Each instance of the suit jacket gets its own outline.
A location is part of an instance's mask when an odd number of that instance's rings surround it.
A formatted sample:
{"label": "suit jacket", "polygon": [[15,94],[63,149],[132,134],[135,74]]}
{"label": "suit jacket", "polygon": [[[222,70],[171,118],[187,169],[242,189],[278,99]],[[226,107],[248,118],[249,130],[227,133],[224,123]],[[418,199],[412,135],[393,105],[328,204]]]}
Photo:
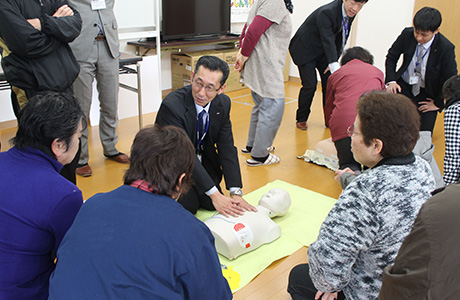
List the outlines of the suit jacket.
{"label": "suit jacket", "polygon": [[[342,35],[343,30],[342,13],[342,0],[337,0],[320,7],[310,14],[304,22],[299,28],[290,43],[289,50],[295,64],[299,65],[322,58],[326,59],[328,64],[333,62],[337,62],[341,54],[343,38]],[[349,31],[351,27],[354,18],[349,18]]]}
{"label": "suit jacket", "polygon": [[[202,163],[196,157],[192,177],[199,192],[203,193],[219,183],[224,175],[227,189],[231,187],[242,187],[241,175],[237,153],[234,143],[230,117],[229,117],[231,105],[230,98],[223,94],[219,94],[210,102],[209,117],[209,128],[207,133],[203,142],[204,147],[202,157]],[[196,147],[197,140],[197,117],[195,105],[191,90],[191,84],[173,92],[166,96],[161,105],[156,118],[156,123],[163,126],[168,125],[173,125],[183,129]]]}
{"label": "suit jacket", "polygon": [[99,14],[101,19],[104,32],[112,58],[116,58],[119,57],[119,50],[118,25],[113,10],[114,4],[114,0],[105,0],[106,5],[106,9],[94,10],[91,9],[91,0],[69,0],[69,3],[79,11],[82,17],[83,25],[80,36],[72,43],[70,45],[74,54],[78,61],[85,61],[91,52],[91,48],[97,35],[99,30],[97,25],[99,20]]}
{"label": "suit jacket", "polygon": [[[442,95],[442,87],[445,81],[452,76],[457,74],[457,67],[455,57],[454,45],[445,37],[441,33],[437,33],[431,47],[426,67],[425,80],[425,90],[428,97],[433,99],[436,106],[440,108],[444,108],[444,103]],[[403,30],[391,47],[388,52],[385,65],[386,71],[386,75],[385,82],[397,81],[407,69],[412,59],[418,43],[414,36],[414,27],[408,27]],[[402,53],[403,57],[403,62],[400,68],[396,72],[396,65]]]}

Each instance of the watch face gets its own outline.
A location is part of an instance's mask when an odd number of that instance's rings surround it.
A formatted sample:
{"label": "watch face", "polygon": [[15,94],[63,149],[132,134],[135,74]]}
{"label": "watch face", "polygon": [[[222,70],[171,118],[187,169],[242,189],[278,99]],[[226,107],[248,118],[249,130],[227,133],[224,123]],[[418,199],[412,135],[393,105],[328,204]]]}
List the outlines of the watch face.
{"label": "watch face", "polygon": [[242,190],[241,189],[237,189],[239,190],[236,190],[232,192],[231,191],[231,195],[233,195],[242,196],[243,194]]}

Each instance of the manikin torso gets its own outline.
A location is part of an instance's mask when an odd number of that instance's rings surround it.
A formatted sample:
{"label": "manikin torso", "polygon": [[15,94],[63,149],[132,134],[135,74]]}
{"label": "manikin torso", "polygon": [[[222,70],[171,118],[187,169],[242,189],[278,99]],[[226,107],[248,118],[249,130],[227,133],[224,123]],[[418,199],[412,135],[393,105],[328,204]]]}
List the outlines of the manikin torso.
{"label": "manikin torso", "polygon": [[284,215],[287,211],[291,203],[289,194],[284,189],[271,189],[268,193],[264,194],[256,207],[258,212],[246,211],[243,215],[236,217],[228,217],[218,214],[206,220],[205,223],[209,228],[214,236],[217,252],[223,255],[229,259],[233,259],[243,254],[253,250],[264,244],[269,243],[280,237],[282,228],[271,219],[272,217]]}

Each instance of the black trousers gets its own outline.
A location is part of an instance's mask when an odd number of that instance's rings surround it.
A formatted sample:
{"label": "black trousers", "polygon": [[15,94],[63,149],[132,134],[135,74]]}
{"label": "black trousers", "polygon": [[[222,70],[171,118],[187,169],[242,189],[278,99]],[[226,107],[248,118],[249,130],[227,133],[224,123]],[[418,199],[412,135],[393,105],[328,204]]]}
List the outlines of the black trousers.
{"label": "black trousers", "polygon": [[296,115],[297,122],[302,122],[307,121],[309,116],[311,112],[311,106],[315,92],[316,92],[318,81],[317,83],[317,78],[316,69],[318,69],[321,78],[322,92],[323,108],[324,110],[326,99],[326,93],[327,81],[331,73],[330,72],[324,73],[325,70],[328,66],[326,59],[323,57],[318,60],[309,62],[298,66],[299,71],[301,79],[302,86],[299,93],[298,100],[298,107]]}
{"label": "black trousers", "polygon": [[[76,176],[75,171],[77,167],[81,151],[81,144],[80,142],[78,151],[75,157],[72,162],[64,166],[61,170],[60,174],[65,178],[76,185]],[[11,98],[14,114],[19,121],[20,115],[20,106],[16,95],[12,89],[11,94]],[[28,100],[37,94],[39,93],[34,90],[24,90],[25,94]],[[71,93],[73,96],[73,91],[72,86],[66,90],[62,93]]]}
{"label": "black trousers", "polygon": [[[314,300],[317,292],[318,291],[315,287],[310,277],[309,272],[309,264],[300,264],[293,268],[290,273],[289,278],[288,288],[288,292],[291,296],[293,300]],[[345,300],[345,295],[341,290],[338,294],[338,300]]]}
{"label": "black trousers", "polygon": [[[198,189],[195,183],[187,193],[181,195],[178,201],[182,206],[193,214],[196,214],[197,210],[201,208],[212,211],[215,211],[215,208],[210,197],[205,194],[205,191]],[[218,190],[222,193],[220,183],[222,180],[222,174],[210,167],[212,165],[208,159],[204,154],[202,158],[202,163],[206,171],[211,178]],[[191,180],[194,180],[193,175]]]}
{"label": "black trousers", "polygon": [[[401,93],[411,99],[413,103],[418,107],[422,104],[418,103],[421,101],[426,101],[428,97],[424,88],[421,88],[418,96],[414,96],[412,92],[412,86],[408,84],[401,78],[397,82],[401,88]],[[421,117],[420,131],[430,131],[432,134],[438,113],[438,111],[433,111],[422,113],[424,112],[419,111],[420,119]]]}
{"label": "black trousers", "polygon": [[354,171],[360,171],[361,169],[361,164],[357,162],[354,158],[353,154],[351,151],[351,140],[350,136],[345,138],[341,139],[334,142],[337,151],[337,155],[339,160],[339,169],[344,169],[348,167]]}

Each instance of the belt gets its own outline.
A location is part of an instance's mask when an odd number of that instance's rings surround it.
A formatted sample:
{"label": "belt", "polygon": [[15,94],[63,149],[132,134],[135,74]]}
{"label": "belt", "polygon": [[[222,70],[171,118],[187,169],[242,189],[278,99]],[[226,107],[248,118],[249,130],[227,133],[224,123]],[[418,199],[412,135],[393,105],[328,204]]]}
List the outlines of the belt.
{"label": "belt", "polygon": [[106,40],[105,35],[101,34],[98,34],[95,38],[96,41]]}

